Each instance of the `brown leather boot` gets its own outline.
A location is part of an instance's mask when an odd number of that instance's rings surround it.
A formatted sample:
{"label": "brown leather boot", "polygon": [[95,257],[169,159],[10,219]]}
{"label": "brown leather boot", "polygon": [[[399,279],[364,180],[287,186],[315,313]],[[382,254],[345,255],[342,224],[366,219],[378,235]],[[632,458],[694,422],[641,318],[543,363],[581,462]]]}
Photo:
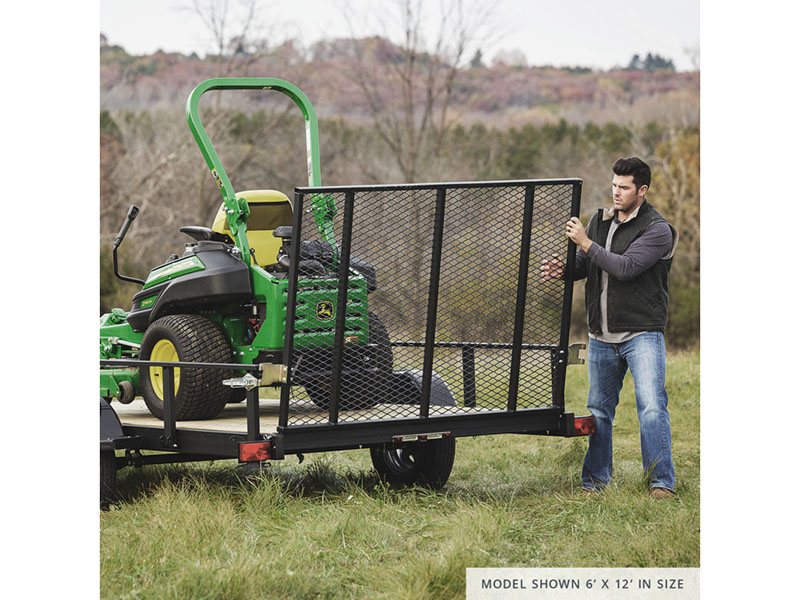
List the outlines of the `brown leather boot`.
{"label": "brown leather boot", "polygon": [[656,499],[667,499],[672,498],[676,496],[675,492],[665,488],[659,487],[653,487],[655,488],[650,488],[649,493],[650,497]]}

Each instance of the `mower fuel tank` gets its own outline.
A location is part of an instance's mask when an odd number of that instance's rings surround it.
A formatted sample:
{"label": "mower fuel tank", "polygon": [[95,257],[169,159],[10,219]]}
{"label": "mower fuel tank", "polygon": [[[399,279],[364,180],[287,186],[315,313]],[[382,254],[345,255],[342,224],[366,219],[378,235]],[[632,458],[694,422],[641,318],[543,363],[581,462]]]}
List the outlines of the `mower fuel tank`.
{"label": "mower fuel tank", "polygon": [[132,307],[127,319],[134,331],[144,331],[148,325],[161,316],[167,308],[184,307],[188,310],[217,305],[248,301],[253,295],[248,267],[238,258],[232,254],[232,247],[220,242],[202,241],[196,244],[188,245],[182,257],[153,269],[143,287],[133,298]]}

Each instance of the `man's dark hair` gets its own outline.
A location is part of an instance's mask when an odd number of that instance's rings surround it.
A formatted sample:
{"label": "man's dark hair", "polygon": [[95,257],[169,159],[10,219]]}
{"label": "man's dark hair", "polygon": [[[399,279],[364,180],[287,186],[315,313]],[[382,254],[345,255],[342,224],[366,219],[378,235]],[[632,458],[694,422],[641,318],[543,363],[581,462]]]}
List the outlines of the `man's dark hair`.
{"label": "man's dark hair", "polygon": [[651,180],[651,170],[648,164],[637,157],[619,158],[613,165],[613,170],[614,174],[622,176],[632,175],[635,186],[637,191],[644,185],[650,186]]}

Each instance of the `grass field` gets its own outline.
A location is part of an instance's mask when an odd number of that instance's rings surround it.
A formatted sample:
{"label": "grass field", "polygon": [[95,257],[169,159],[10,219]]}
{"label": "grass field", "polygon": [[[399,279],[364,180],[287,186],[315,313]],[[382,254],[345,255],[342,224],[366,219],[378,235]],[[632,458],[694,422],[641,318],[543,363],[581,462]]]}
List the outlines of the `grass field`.
{"label": "grass field", "polygon": [[[458,439],[455,467],[447,485],[439,494],[418,488],[395,491],[382,485],[373,474],[367,450],[311,455],[300,466],[294,457],[252,475],[238,471],[235,461],[123,470],[120,474],[121,501],[101,515],[101,594],[103,598],[404,598],[463,598],[466,567],[538,566],[543,567],[699,567],[700,513],[699,352],[669,353],[668,380],[678,498],[659,502],[648,498],[642,474],[632,381],[626,381],[615,427],[615,481],[600,495],[581,494],[579,472],[587,440],[505,435]],[[585,415],[586,368],[574,365],[568,373],[567,409]]]}

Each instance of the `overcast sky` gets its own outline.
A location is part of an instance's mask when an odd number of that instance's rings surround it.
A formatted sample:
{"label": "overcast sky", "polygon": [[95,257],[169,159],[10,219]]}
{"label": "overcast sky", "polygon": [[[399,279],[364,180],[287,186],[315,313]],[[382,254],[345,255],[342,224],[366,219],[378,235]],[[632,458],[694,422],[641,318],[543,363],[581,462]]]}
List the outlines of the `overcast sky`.
{"label": "overcast sky", "polygon": [[[498,0],[491,40],[480,44],[487,63],[500,51],[522,50],[531,65],[577,65],[605,68],[627,65],[633,54],[657,53],[673,60],[679,70],[692,69],[692,59],[686,48],[698,48],[700,40],[700,0],[643,0],[625,3],[609,0]],[[213,49],[212,39],[199,18],[189,9],[192,0],[101,0],[100,31],[107,35],[110,43],[121,45],[134,54],[149,53],[158,49],[203,55]],[[322,38],[350,36],[348,26],[340,8],[343,0],[263,0],[260,4],[262,31],[278,42],[288,38],[298,38],[309,44]],[[391,14],[395,0],[348,0],[347,5],[359,15]],[[440,2],[428,1],[423,3],[430,12],[429,37],[434,37],[435,11]],[[377,26],[366,25],[358,28],[359,35],[365,36],[379,33]],[[240,0],[229,0],[231,6],[236,8]]]}

